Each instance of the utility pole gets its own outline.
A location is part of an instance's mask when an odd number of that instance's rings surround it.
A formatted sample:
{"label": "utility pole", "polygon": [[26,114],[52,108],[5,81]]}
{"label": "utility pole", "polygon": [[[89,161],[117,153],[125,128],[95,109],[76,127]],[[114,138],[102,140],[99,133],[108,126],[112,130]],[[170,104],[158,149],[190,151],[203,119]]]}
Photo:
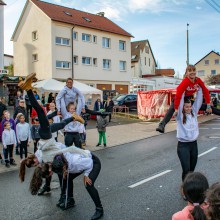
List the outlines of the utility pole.
{"label": "utility pole", "polygon": [[189,24],[187,22],[187,62],[186,60],[187,67],[189,64],[189,42],[188,29]]}

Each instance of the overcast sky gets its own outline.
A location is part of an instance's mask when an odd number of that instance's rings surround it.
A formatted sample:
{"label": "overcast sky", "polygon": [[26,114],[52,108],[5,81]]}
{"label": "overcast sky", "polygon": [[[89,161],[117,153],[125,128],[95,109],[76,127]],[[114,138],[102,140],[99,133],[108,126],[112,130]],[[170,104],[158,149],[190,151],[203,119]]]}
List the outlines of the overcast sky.
{"label": "overcast sky", "polygon": [[[61,5],[92,13],[105,12],[105,16],[134,36],[131,40],[135,41],[148,39],[150,43],[154,56],[160,68],[174,68],[177,74],[183,75],[186,64],[186,33],[187,23],[189,23],[189,61],[193,64],[197,62],[212,50],[220,53],[220,5],[219,0],[113,0],[44,0],[48,2]],[[5,8],[5,42],[4,53],[13,55],[13,44],[10,40],[23,8],[26,0],[3,0],[7,5]],[[211,7],[211,3],[215,8]]]}

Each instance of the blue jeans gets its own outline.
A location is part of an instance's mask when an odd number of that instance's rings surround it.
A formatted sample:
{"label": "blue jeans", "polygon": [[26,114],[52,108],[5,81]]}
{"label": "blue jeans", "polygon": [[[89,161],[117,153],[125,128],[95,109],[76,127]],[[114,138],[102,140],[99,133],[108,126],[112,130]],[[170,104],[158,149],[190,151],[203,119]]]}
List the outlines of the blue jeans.
{"label": "blue jeans", "polygon": [[181,163],[182,169],[182,181],[184,180],[186,175],[190,172],[193,172],[196,166],[198,157],[198,152],[197,141],[189,142],[180,142],[179,140],[177,147],[177,153]]}

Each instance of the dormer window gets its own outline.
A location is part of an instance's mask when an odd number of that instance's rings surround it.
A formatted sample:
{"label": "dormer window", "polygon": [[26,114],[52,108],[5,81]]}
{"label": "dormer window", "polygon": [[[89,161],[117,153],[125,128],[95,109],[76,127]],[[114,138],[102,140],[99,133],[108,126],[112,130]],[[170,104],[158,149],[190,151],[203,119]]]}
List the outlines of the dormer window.
{"label": "dormer window", "polygon": [[66,11],[64,11],[65,14],[69,16],[72,16],[72,14]]}
{"label": "dormer window", "polygon": [[82,18],[88,22],[92,22],[91,21],[89,18],[85,17]]}

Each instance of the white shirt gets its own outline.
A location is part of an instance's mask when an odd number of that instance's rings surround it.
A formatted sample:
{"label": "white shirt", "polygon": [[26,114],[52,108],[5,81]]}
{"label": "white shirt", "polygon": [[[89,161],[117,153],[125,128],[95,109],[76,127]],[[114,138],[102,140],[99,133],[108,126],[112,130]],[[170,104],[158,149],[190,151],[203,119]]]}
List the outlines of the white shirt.
{"label": "white shirt", "polygon": [[18,123],[16,126],[16,134],[18,142],[23,141],[29,140],[31,139],[31,135],[30,128],[29,124],[25,122],[26,123]]}
{"label": "white shirt", "polygon": [[89,152],[89,157],[87,158],[83,155],[73,153],[73,154],[66,152],[68,153],[64,153],[65,158],[67,159],[68,165],[68,169],[69,173],[79,173],[84,172],[84,176],[88,176],[93,168],[93,162],[91,153],[87,150],[85,151]]}
{"label": "white shirt", "polygon": [[12,145],[12,144],[16,144],[16,137],[15,133],[13,129],[7,130],[9,129],[5,129],[2,134],[2,140],[3,146]]}

